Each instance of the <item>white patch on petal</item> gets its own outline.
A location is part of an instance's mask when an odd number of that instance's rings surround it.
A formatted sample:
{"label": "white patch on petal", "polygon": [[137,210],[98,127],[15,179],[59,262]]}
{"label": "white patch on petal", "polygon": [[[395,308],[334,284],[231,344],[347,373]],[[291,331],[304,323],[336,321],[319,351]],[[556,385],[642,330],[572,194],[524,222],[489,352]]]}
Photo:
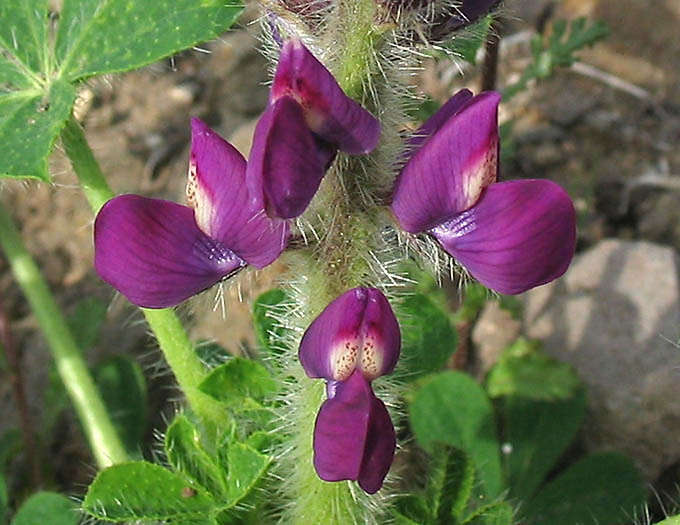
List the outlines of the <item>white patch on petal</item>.
{"label": "white patch on petal", "polygon": [[486,187],[495,182],[497,178],[498,150],[498,140],[496,137],[489,145],[484,155],[479,158],[476,163],[470,165],[467,169],[468,173],[464,174],[463,179],[463,191],[464,197],[463,208],[468,209],[476,204],[482,192]]}
{"label": "white patch on petal", "polygon": [[206,235],[212,236],[212,227],[215,210],[211,199],[207,192],[201,185],[199,181],[196,164],[192,158],[189,164],[188,178],[186,189],[187,202],[194,210],[195,219],[198,226]]}
{"label": "white patch on petal", "polygon": [[331,371],[333,379],[337,381],[343,381],[348,379],[357,366],[360,347],[360,341],[354,339],[341,341],[334,349],[331,353]]}

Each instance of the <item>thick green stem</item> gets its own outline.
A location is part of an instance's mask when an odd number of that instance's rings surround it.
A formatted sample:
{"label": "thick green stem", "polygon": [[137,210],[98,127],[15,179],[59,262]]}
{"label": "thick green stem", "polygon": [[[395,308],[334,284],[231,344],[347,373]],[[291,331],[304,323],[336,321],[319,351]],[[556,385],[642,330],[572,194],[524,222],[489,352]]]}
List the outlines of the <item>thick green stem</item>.
{"label": "thick green stem", "polygon": [[[174,311],[170,309],[151,310],[142,308],[145,317],[192,410],[212,429],[224,420],[224,412],[218,402],[201,392],[198,387],[206,372],[186,332]],[[95,214],[114,195],[107,183],[79,124],[72,116],[64,128],[61,136],[64,147],[79,180],[84,193]]]}
{"label": "thick green stem", "polygon": [[83,359],[79,349],[36,264],[26,249],[18,231],[10,216],[0,203],[0,244],[9,262],[16,280],[22,289],[48,343],[55,361],[58,372],[73,403],[85,432],[98,465],[102,468],[128,460],[127,454],[114,428],[104,404]]}

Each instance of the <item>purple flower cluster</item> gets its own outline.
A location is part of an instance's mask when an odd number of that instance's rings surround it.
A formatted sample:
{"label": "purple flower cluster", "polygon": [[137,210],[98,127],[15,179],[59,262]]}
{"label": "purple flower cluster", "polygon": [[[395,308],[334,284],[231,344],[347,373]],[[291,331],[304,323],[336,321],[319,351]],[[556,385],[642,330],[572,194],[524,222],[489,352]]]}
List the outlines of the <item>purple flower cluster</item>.
{"label": "purple flower cluster", "polygon": [[[380,125],[373,115],[346,96],[330,72],[296,39],[283,45],[267,108],[257,125],[248,161],[200,120],[192,119],[192,141],[186,205],[128,194],[114,198],[103,207],[95,221],[95,267],[102,278],[139,306],[157,308],[172,306],[251,265],[259,269],[273,262],[286,248],[290,231],[289,220],[302,214],[311,201],[338,150],[355,156],[373,151],[379,141]],[[575,215],[570,198],[557,184],[544,180],[497,181],[499,147],[497,113],[500,96],[492,92],[474,96],[465,89],[454,96],[408,140],[401,170],[393,191],[391,209],[403,231],[431,236],[480,282],[499,292],[514,294],[555,279],[565,272],[575,249]],[[298,355],[308,376],[327,380],[327,398],[319,411],[314,432],[314,465],[319,476],[326,481],[355,480],[368,494],[379,490],[392,462],[396,446],[395,431],[385,406],[374,394],[371,381],[394,370],[400,351],[400,329],[388,301],[378,289],[359,287],[348,291],[329,304],[304,333]]]}
{"label": "purple flower cluster", "polygon": [[399,356],[401,343],[400,329],[395,316],[386,298],[379,290],[372,288],[355,288],[334,299],[312,323],[303,336],[299,350],[299,358],[309,378],[326,378],[328,399],[323,403],[317,417],[314,433],[314,466],[320,478],[328,481],[355,480],[367,493],[375,493],[380,489],[392,462],[396,446],[395,431],[385,406],[374,394],[371,385],[371,381],[394,370]]}

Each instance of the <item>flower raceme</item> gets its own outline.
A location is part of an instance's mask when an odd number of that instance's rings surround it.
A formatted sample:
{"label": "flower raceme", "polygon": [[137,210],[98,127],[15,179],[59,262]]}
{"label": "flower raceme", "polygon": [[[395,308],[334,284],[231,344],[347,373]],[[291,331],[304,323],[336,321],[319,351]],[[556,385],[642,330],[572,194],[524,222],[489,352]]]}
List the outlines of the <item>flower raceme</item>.
{"label": "flower raceme", "polygon": [[400,226],[409,233],[427,233],[436,239],[441,246],[485,286],[504,294],[517,294],[555,279],[565,272],[574,254],[576,236],[574,208],[570,198],[562,188],[549,180],[518,180],[497,182],[499,140],[498,136],[497,113],[500,95],[492,91],[475,96],[465,89],[455,95],[416,132],[409,142],[404,165],[397,179],[393,193],[392,210]]}
{"label": "flower raceme", "polygon": [[333,76],[299,40],[287,40],[282,47],[270,94],[268,107],[259,120],[255,131],[247,169],[247,183],[256,207],[263,208],[270,217],[288,219],[301,215],[310,203],[338,150],[354,155],[369,153],[376,147],[380,134],[380,125],[373,115],[345,94]]}
{"label": "flower raceme", "polygon": [[302,338],[299,350],[299,358],[308,377],[326,379],[328,399],[323,403],[317,417],[314,432],[314,466],[320,478],[327,481],[356,480],[365,492],[374,493],[380,489],[393,460],[396,446],[396,434],[385,405],[374,394],[371,383],[375,378],[392,372],[399,357],[401,342],[400,330],[395,316],[385,296],[378,289],[359,287],[348,291],[330,303],[309,327]]}
{"label": "flower raceme", "polygon": [[267,266],[279,256],[287,244],[290,228],[284,221],[270,220],[250,198],[245,184],[246,162],[237,150],[198,119],[192,119],[192,141],[187,196],[190,207],[172,202],[133,195],[121,195],[107,202],[98,214],[95,223],[95,267],[100,276],[136,305],[151,308],[161,308],[175,305],[239,271],[247,264],[260,268]]}

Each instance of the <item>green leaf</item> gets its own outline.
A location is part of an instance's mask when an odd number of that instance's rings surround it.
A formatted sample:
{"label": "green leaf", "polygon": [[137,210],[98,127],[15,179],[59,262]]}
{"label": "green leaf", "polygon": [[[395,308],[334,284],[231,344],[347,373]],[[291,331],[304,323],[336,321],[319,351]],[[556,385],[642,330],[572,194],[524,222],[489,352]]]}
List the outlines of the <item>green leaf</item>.
{"label": "green leaf", "polygon": [[107,308],[107,303],[93,297],[88,297],[78,302],[75,307],[73,312],[68,319],[68,325],[79,347],[84,351],[96,344],[101,328],[106,316]]}
{"label": "green leaf", "polygon": [[477,317],[489,298],[489,290],[479,283],[472,283],[465,288],[465,294],[463,298],[462,303],[454,315],[454,320],[464,322],[473,322]]}
{"label": "green leaf", "polygon": [[435,442],[447,444],[465,451],[473,461],[484,492],[490,498],[496,497],[504,487],[499,452],[499,447],[493,412],[490,402],[484,391],[475,381],[465,374],[457,371],[449,371],[435,375],[419,389],[415,393],[409,407],[409,418],[412,429],[418,443],[427,450],[432,451]]}
{"label": "green leaf", "polygon": [[497,502],[485,506],[479,509],[463,521],[463,525],[513,525],[514,521],[513,520],[514,510],[507,502]]}
{"label": "green leaf", "polygon": [[76,92],[74,87],[66,82],[55,80],[45,93],[36,89],[31,89],[0,95],[0,141],[3,145],[3,155],[0,155],[0,176],[33,177],[48,181],[47,156],[57,136],[69,115],[74,101]]}
{"label": "green leaf", "polygon": [[6,483],[4,474],[0,471],[0,523],[6,523],[6,518],[8,513],[9,507],[8,503],[9,503]]}
{"label": "green leaf", "polygon": [[239,409],[243,404],[246,398],[251,398],[258,401],[262,401],[268,395],[276,391],[276,383],[271,375],[263,365],[253,360],[235,357],[212,370],[198,386],[201,391],[219,401],[227,404],[235,409]]}
{"label": "green leaf", "polygon": [[656,525],[680,525],[680,515],[676,515],[676,516],[669,517],[662,521],[657,523]]}
{"label": "green leaf", "polygon": [[192,518],[201,517],[213,510],[215,505],[214,501],[203,489],[187,479],[160,466],[141,461],[115,465],[100,472],[90,486],[83,503],[83,509],[95,517],[112,521],[121,521],[137,519],[157,519]]}
{"label": "green leaf", "polygon": [[4,53],[0,53],[9,62],[17,65],[17,69],[30,72],[40,72],[46,69],[47,63],[48,41],[47,35],[48,21],[48,0],[3,0],[0,4],[0,48],[4,48]]}
{"label": "green leaf", "polygon": [[528,398],[533,400],[546,401],[566,399],[572,396],[580,385],[580,380],[571,366],[551,358],[541,351],[539,342],[519,338],[516,342],[504,350],[497,364],[492,368],[487,379],[487,391],[492,398],[511,395]]}
{"label": "green leaf", "polygon": [[527,500],[536,490],[567,448],[582,425],[585,412],[585,393],[581,390],[570,399],[556,402],[541,402],[515,397],[508,397],[501,400],[499,407],[503,424],[503,440],[510,448],[508,453],[503,456],[511,495],[521,501]]}
{"label": "green leaf", "polygon": [[197,342],[196,347],[196,353],[206,368],[211,369],[216,367],[226,362],[231,356],[227,350],[219,344],[215,342],[202,340]]}
{"label": "green leaf", "polygon": [[260,295],[256,300],[253,306],[253,322],[256,335],[261,348],[271,354],[279,354],[286,349],[282,345],[286,330],[277,319],[280,319],[285,311],[286,303],[291,302],[285,291],[281,289],[272,289]]}
{"label": "green leaf", "polygon": [[139,365],[131,359],[124,356],[115,356],[97,365],[93,370],[93,376],[112,421],[127,450],[132,453],[138,452],[146,430],[147,420],[147,395],[146,382],[142,371]]}
{"label": "green leaf", "polygon": [[406,524],[414,523],[421,524],[432,522],[433,510],[424,497],[418,494],[408,494],[404,496],[399,497],[395,505],[394,515],[397,517],[396,522]]}
{"label": "green leaf", "polygon": [[165,444],[165,449],[168,460],[179,472],[191,478],[214,495],[226,495],[226,488],[218,467],[201,445],[199,430],[185,416],[180,414],[173,421],[166,431]]}
{"label": "green leaf", "polygon": [[153,62],[201,42],[215,38],[231,26],[242,10],[240,3],[233,0],[156,0],[152,2],[138,2],[126,0],[64,0],[55,47],[56,60],[60,65],[60,75],[71,82],[97,74],[112,73],[134,69]]}
{"label": "green leaf", "polygon": [[448,313],[440,307],[425,294],[414,294],[406,297],[397,305],[396,312],[399,319],[402,335],[402,344],[401,357],[405,370],[406,379],[413,380],[427,373],[441,370],[455,350],[457,345],[457,334],[453,327]]}
{"label": "green leaf", "polygon": [[0,437],[0,473],[4,472],[8,462],[23,448],[23,440],[20,430],[13,428],[4,432]]}
{"label": "green leaf", "polygon": [[76,504],[68,498],[60,494],[51,492],[38,492],[26,500],[18,510],[12,521],[12,525],[34,525],[39,524],[62,525],[77,525],[79,522],[80,515]]}
{"label": "green leaf", "polygon": [[476,65],[476,57],[479,50],[486,41],[488,37],[490,29],[494,19],[493,15],[488,15],[469,27],[466,33],[454,39],[449,47],[461,56],[464,60],[473,65]]}
{"label": "green leaf", "polygon": [[582,459],[549,483],[535,497],[519,509],[527,525],[572,525],[577,523],[583,525],[630,523],[631,517],[642,511],[646,494],[644,482],[629,458],[613,453],[598,453]]}
{"label": "green leaf", "polygon": [[253,489],[255,485],[265,472],[271,462],[272,458],[259,452],[246,444],[240,443],[234,443],[229,446],[228,453],[228,470],[227,485],[229,500],[229,508],[232,507],[242,499]]}
{"label": "green leaf", "polygon": [[440,524],[445,525],[460,519],[472,494],[474,479],[474,465],[467,455],[462,451],[452,447],[442,446],[436,446],[432,454],[432,464],[430,468],[426,491],[428,506],[432,513]]}

